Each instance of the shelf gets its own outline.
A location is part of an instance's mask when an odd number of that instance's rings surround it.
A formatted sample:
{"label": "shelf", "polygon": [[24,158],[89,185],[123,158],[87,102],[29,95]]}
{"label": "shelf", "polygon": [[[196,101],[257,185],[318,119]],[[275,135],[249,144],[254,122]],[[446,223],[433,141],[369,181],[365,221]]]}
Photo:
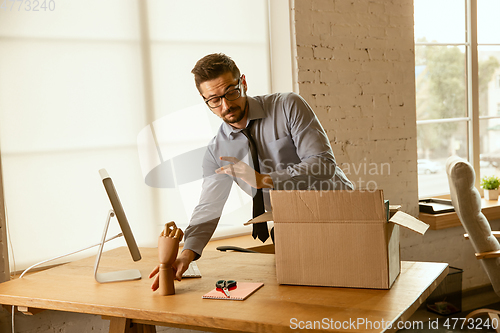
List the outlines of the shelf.
{"label": "shelf", "polygon": [[[430,230],[440,230],[454,227],[461,226],[461,223],[457,216],[456,212],[448,212],[450,213],[435,214],[419,213],[419,219],[424,222],[430,225]],[[485,216],[489,221],[497,219],[500,219],[500,202],[497,200],[488,200],[482,199],[481,208],[482,206],[482,211]]]}

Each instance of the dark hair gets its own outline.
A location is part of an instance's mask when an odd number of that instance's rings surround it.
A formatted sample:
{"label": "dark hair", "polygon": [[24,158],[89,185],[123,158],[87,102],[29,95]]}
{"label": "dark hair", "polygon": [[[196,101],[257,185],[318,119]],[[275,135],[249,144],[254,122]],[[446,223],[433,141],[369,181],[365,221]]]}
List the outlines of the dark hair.
{"label": "dark hair", "polygon": [[200,84],[207,81],[215,79],[224,74],[228,72],[232,73],[235,79],[240,78],[240,72],[234,61],[229,57],[224,54],[220,53],[213,53],[215,54],[210,54],[200,59],[190,73],[193,73],[195,78],[195,83],[198,90],[200,90]]}

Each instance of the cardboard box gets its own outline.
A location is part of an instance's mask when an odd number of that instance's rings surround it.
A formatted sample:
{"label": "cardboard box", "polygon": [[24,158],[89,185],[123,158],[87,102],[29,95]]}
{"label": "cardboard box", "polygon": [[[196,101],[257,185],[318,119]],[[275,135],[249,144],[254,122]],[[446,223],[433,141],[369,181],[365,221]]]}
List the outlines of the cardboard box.
{"label": "cardboard box", "polygon": [[276,266],[278,283],[284,284],[386,289],[390,288],[400,272],[399,225],[422,234],[426,232],[428,225],[403,212],[397,212],[387,222],[387,213],[382,190],[369,191],[270,191],[272,210],[248,222],[247,224],[265,221],[274,221]]}

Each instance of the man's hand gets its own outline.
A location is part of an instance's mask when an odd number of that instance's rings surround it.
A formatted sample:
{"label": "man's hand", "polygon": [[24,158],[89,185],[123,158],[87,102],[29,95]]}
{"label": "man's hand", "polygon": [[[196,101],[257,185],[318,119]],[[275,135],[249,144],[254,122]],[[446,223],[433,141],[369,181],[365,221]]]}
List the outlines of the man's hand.
{"label": "man's hand", "polygon": [[224,161],[230,162],[233,164],[226,165],[214,171],[218,174],[227,174],[231,176],[236,177],[241,179],[251,186],[258,189],[263,188],[274,188],[272,179],[269,175],[265,174],[261,174],[257,172],[247,164],[238,159],[234,157],[227,156],[223,156],[219,158]]}
{"label": "man's hand", "polygon": [[[195,258],[195,254],[193,251],[186,249],[181,253],[175,261],[172,266],[174,270],[175,274],[175,280],[182,281],[182,275],[188,268],[191,261]],[[159,288],[159,265],[157,265],[150,274],[149,277],[150,278],[156,277],[155,278],[151,287],[152,290],[155,291]]]}

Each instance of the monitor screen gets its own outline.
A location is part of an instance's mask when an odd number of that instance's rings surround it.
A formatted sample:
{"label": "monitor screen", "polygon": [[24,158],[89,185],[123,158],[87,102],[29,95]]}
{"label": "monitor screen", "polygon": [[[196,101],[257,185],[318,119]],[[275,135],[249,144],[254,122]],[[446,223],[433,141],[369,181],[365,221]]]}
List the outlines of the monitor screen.
{"label": "monitor screen", "polygon": [[103,182],[106,191],[112,206],[114,212],[118,221],[123,234],[132,257],[135,262],[141,259],[141,255],[138,247],[129,224],[126,215],[115,188],[111,178],[105,169],[101,169],[99,172]]}

